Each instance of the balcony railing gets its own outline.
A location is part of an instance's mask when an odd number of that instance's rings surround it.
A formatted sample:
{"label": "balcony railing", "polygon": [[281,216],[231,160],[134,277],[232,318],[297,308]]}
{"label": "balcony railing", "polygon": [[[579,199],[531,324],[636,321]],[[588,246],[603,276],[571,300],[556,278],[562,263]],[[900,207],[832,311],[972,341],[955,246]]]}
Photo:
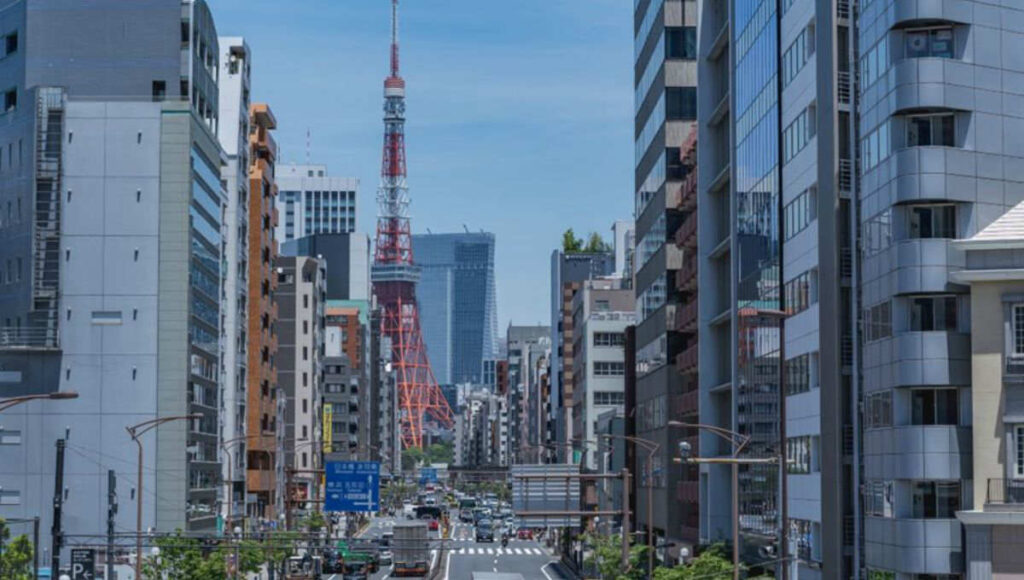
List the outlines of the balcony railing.
{"label": "balcony railing", "polygon": [[988,504],[1017,504],[1024,505],[1024,479],[988,479],[988,484],[986,502]]}
{"label": "balcony railing", "polygon": [[851,193],[853,181],[853,163],[851,159],[839,159],[838,182],[839,188],[841,193],[848,195]]}
{"label": "balcony railing", "polygon": [[684,258],[681,269],[676,272],[676,287],[681,291],[691,291],[695,289],[697,284],[697,261],[695,257],[690,256]]}
{"label": "balcony railing", "polygon": [[851,102],[852,84],[850,71],[841,71],[837,73],[837,96],[840,103],[848,104]]}
{"label": "balcony railing", "polygon": [[676,232],[675,241],[678,246],[688,248],[694,248],[697,244],[697,239],[698,217],[696,212],[691,212]]}
{"label": "balcony railing", "polygon": [[677,309],[675,329],[681,332],[691,332],[696,331],[698,311],[698,304],[696,300],[692,301]]}
{"label": "balcony railing", "polygon": [[848,19],[851,17],[852,9],[852,5],[854,4],[854,0],[838,0],[836,9],[837,13],[837,17],[841,19]]}
{"label": "balcony railing", "polygon": [[678,370],[683,373],[694,371],[696,370],[698,362],[698,345],[694,344],[685,350],[676,357],[676,365]]}

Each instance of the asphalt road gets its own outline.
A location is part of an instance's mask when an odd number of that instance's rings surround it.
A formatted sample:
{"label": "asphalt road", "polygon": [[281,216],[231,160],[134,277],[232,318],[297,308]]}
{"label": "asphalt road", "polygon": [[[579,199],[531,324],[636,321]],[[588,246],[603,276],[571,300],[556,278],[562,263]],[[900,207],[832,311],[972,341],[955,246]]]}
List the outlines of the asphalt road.
{"label": "asphalt road", "polygon": [[[399,517],[386,517],[380,518],[374,517],[370,523],[357,537],[367,539],[379,539],[383,533],[390,532],[397,521],[403,521]],[[390,566],[383,567],[378,573],[370,576],[370,580],[384,580],[390,578]],[[429,537],[433,539],[431,544],[437,544],[439,539],[439,532],[433,531],[429,533]],[[323,580],[343,580],[340,574],[334,575],[324,575]],[[437,545],[431,555],[436,558]]]}
{"label": "asphalt road", "polygon": [[453,528],[452,539],[446,543],[445,558],[447,559],[446,580],[471,580],[474,572],[518,573],[526,580],[567,580],[572,577],[565,573],[550,552],[540,542],[512,539],[506,548],[502,548],[500,539],[493,543],[477,543],[474,538],[474,529],[472,525],[459,523]]}

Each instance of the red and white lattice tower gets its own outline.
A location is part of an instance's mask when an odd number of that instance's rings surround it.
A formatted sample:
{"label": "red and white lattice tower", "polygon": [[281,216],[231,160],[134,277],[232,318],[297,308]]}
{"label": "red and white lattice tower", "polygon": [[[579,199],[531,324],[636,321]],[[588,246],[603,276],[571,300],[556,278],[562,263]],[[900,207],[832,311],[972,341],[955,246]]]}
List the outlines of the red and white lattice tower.
{"label": "red and white lattice tower", "polygon": [[384,117],[385,129],[381,183],[377,196],[379,211],[372,277],[374,292],[383,311],[382,334],[390,339],[392,350],[392,366],[396,374],[400,430],[404,447],[422,448],[423,422],[427,416],[433,417],[440,425],[450,428],[454,423],[451,410],[438,385],[431,368],[422,337],[415,293],[420,271],[414,264],[412,251],[404,140],[405,82],[400,75],[397,18],[398,0],[392,0],[391,74],[384,82]]}

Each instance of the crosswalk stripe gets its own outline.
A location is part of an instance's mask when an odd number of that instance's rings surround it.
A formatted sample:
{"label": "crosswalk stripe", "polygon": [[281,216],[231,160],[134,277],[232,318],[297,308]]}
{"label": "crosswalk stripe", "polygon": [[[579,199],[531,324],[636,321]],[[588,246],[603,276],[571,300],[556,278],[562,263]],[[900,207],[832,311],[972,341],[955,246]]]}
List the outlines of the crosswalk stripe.
{"label": "crosswalk stripe", "polygon": [[516,555],[520,555],[522,554],[522,550],[518,548],[516,548],[515,547],[514,552]]}
{"label": "crosswalk stripe", "polygon": [[493,549],[489,548],[487,548],[487,552],[485,552],[489,555],[493,555]]}

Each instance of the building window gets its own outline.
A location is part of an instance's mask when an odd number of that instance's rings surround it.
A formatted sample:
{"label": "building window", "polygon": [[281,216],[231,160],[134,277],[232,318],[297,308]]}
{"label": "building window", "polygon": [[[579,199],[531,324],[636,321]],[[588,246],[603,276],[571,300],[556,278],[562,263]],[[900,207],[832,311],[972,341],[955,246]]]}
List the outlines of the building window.
{"label": "building window", "polygon": [[697,104],[696,87],[667,87],[665,92],[666,106],[666,120],[695,120],[697,112]]}
{"label": "building window", "polygon": [[862,153],[863,171],[866,172],[888,158],[891,152],[890,126],[887,120],[867,134],[862,140]]}
{"label": "building window", "polygon": [[907,116],[907,147],[922,146],[936,146],[955,147],[955,120],[953,114],[942,114]]}
{"label": "building window", "polygon": [[155,101],[161,101],[165,98],[166,94],[166,82],[161,80],[160,81],[154,80],[152,83],[152,99]]}
{"label": "building window", "polygon": [[93,311],[91,322],[95,325],[118,325],[122,324],[122,311]]}
{"label": "building window", "polygon": [[[1014,473],[1016,478],[1024,478],[1024,425],[1016,425],[1014,429],[1015,455],[1015,471]],[[4,443],[1,437],[0,439],[0,443]]]}
{"label": "building window", "polygon": [[906,58],[934,57],[943,58],[954,58],[954,36],[952,27],[909,30],[905,31],[906,47]]}
{"label": "building window", "polygon": [[817,303],[817,269],[812,269],[799,275],[785,284],[785,300],[786,314],[790,316],[794,315],[807,309],[813,304]]}
{"label": "building window", "polygon": [[21,431],[17,430],[4,430],[0,429],[0,445],[19,445],[22,441]]}
{"label": "building window", "polygon": [[594,364],[594,375],[599,377],[604,376],[624,376],[624,362],[595,361]]}
{"label": "building window", "polygon": [[625,401],[623,392],[611,391],[594,391],[594,405],[622,405]]}
{"label": "building window", "polygon": [[302,467],[307,469],[308,465],[308,456],[306,452],[302,452]]}
{"label": "building window", "polygon": [[864,315],[865,337],[865,341],[868,342],[890,337],[892,333],[891,312],[891,301],[885,301],[867,309]]}
{"label": "building window", "polygon": [[938,297],[917,297],[911,299],[910,330],[916,332],[939,331],[956,331],[958,327],[957,322],[957,298],[953,296],[940,296]]}
{"label": "building window", "polygon": [[911,390],[911,409],[912,413],[911,424],[916,425],[958,425],[958,391],[954,388],[945,388],[939,389],[926,388]]}
{"label": "building window", "polygon": [[931,239],[935,238],[948,239],[956,239],[956,206],[951,204],[941,205],[917,205],[909,206],[909,238],[914,239]]}
{"label": "building window", "polygon": [[951,519],[956,517],[954,513],[960,509],[960,482],[955,482],[918,481],[913,483],[912,510],[912,519]]}
{"label": "building window", "polygon": [[308,413],[308,399],[302,399],[302,410],[303,414]]}
{"label": "building window", "polygon": [[816,123],[815,106],[812,104],[802,111],[785,129],[783,133],[783,157],[784,163],[788,162],[794,158],[816,135]]}
{"label": "building window", "polygon": [[793,395],[808,392],[811,386],[811,375],[810,354],[803,354],[786,361],[786,391],[787,395]]}
{"label": "building window", "polygon": [[6,505],[15,506],[21,504],[21,500],[20,491],[14,491],[0,490],[0,505]]}
{"label": "building window", "polygon": [[306,361],[308,360],[308,347],[303,347],[303,360]]}
{"label": "building window", "polygon": [[598,347],[622,347],[625,343],[625,338],[624,333],[610,332],[595,332],[593,336],[593,346]]}
{"label": "building window", "polygon": [[669,59],[686,59],[691,60],[696,59],[697,53],[696,38],[697,40],[696,27],[671,27],[665,29],[665,57]]}
{"label": "building window", "polygon": [[12,54],[18,50],[18,31],[13,31],[5,36],[4,40],[5,50],[5,55],[9,55]]}
{"label": "building window", "polygon": [[813,25],[804,28],[785,51],[782,61],[782,77],[783,87],[787,86],[797,75],[802,70],[804,66],[815,51],[814,37],[813,33],[814,29]]}
{"label": "building window", "polygon": [[788,473],[793,474],[807,474],[811,472],[812,468],[812,454],[811,452],[812,444],[810,436],[801,436],[787,439],[787,451]]}
{"label": "building window", "polygon": [[14,110],[17,106],[17,100],[18,95],[17,93],[17,89],[10,89],[4,92],[4,107],[3,112],[9,112]]}
{"label": "building window", "polygon": [[874,429],[892,427],[892,390],[887,390],[882,392],[873,393],[865,397],[864,411],[865,429]]}
{"label": "building window", "polygon": [[865,51],[863,56],[860,61],[862,90],[870,86],[888,70],[889,64],[888,35],[883,35],[877,44],[869,50]]}
{"label": "building window", "polygon": [[816,191],[813,187],[804,191],[788,204],[784,207],[784,240],[788,241],[798,233],[807,228],[809,224],[816,219]]}
{"label": "building window", "polygon": [[869,481],[864,485],[865,515],[889,518],[894,516],[894,481]]}

